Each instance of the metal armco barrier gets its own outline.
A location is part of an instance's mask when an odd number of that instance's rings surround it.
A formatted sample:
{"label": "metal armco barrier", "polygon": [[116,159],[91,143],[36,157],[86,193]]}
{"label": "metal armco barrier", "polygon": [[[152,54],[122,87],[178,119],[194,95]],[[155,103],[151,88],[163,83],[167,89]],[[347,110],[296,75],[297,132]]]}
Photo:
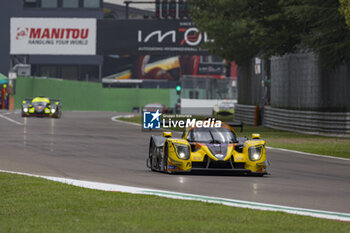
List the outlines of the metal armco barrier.
{"label": "metal armco barrier", "polygon": [[305,111],[290,110],[267,107],[265,107],[264,120],[264,125],[271,128],[290,131],[297,132],[326,136],[343,136],[350,137],[350,112],[327,112]]}
{"label": "metal armco barrier", "polygon": [[243,122],[244,124],[253,125],[254,125],[255,119],[255,106],[251,105],[247,105],[235,104],[235,107],[234,120]]}
{"label": "metal armco barrier", "polygon": [[[268,107],[264,107],[264,120],[263,125],[267,127],[276,129],[309,134],[325,136],[350,137],[350,112],[325,112],[307,111],[291,110]],[[235,111],[234,120],[241,121],[245,124],[254,125],[255,107],[256,106],[250,105],[235,104]]]}

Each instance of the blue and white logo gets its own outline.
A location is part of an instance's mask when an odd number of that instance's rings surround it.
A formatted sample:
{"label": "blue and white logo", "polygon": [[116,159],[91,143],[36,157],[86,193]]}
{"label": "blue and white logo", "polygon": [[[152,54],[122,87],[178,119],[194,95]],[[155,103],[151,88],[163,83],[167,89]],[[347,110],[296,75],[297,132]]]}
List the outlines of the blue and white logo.
{"label": "blue and white logo", "polygon": [[143,128],[146,129],[160,129],[161,127],[161,112],[160,114],[158,109],[157,112],[146,112],[148,111],[143,112]]}

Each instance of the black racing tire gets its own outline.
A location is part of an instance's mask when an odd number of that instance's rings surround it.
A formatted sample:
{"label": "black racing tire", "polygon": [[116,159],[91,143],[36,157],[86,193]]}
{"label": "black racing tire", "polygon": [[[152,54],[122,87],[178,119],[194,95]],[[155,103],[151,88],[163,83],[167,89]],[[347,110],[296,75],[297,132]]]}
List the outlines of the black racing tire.
{"label": "black racing tire", "polygon": [[169,173],[168,168],[168,148],[167,141],[164,146],[164,156],[163,158],[164,162],[162,163],[163,167],[162,169],[165,173]]}
{"label": "black racing tire", "polygon": [[59,113],[58,113],[56,118],[59,119],[61,118],[62,114],[62,112],[60,110]]}
{"label": "black racing tire", "polygon": [[163,166],[163,171],[168,174],[169,173],[168,168],[168,155],[166,154],[164,154],[164,159],[163,157],[164,161]]}
{"label": "black racing tire", "polygon": [[52,118],[60,119],[62,115],[62,114],[61,110],[57,110],[56,114],[52,116],[54,117]]}
{"label": "black racing tire", "polygon": [[156,169],[154,169],[153,158],[154,151],[156,148],[156,147],[152,139],[151,140],[149,150],[150,169],[153,171],[156,171]]}

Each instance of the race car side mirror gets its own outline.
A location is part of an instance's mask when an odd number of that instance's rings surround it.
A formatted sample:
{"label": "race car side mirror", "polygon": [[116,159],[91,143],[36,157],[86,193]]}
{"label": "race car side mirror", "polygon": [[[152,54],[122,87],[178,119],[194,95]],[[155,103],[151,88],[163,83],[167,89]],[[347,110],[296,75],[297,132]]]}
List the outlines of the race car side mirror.
{"label": "race car side mirror", "polygon": [[167,137],[172,137],[172,132],[163,132],[163,137],[169,138]]}
{"label": "race car side mirror", "polygon": [[261,134],[255,133],[252,134],[252,139],[260,139],[261,138],[260,135]]}

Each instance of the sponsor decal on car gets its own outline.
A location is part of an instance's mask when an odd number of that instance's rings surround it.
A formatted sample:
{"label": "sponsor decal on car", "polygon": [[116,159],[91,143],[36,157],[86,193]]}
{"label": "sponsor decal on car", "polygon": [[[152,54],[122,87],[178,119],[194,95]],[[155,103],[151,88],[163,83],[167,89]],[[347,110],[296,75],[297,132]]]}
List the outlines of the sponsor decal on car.
{"label": "sponsor decal on car", "polygon": [[234,157],[235,161],[239,162],[240,161],[244,161],[244,157],[241,155],[237,155],[236,157],[235,155],[235,159]]}

